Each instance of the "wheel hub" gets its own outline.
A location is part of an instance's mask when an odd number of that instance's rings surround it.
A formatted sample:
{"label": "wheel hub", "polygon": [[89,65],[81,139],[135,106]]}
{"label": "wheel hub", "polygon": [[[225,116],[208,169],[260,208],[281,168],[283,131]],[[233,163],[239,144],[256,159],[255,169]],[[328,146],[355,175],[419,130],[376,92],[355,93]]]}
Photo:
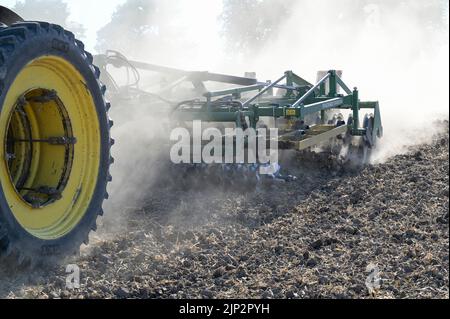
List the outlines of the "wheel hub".
{"label": "wheel hub", "polygon": [[69,178],[74,156],[74,145],[77,141],[73,135],[70,119],[65,107],[55,91],[43,89],[33,89],[20,96],[16,103],[9,120],[6,147],[6,153],[10,180],[21,199],[36,209],[50,204],[60,199]]}

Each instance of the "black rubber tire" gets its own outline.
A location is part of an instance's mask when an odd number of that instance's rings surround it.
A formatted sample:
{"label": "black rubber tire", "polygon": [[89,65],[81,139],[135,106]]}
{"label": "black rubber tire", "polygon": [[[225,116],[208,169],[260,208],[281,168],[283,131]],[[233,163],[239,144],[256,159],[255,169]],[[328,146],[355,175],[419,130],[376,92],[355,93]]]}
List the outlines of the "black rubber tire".
{"label": "black rubber tire", "polygon": [[7,8],[0,5],[0,24],[3,24],[7,26],[12,24],[13,23],[18,22],[22,22],[23,20],[21,17],[14,12]]}
{"label": "black rubber tire", "polygon": [[363,128],[367,130],[367,132],[365,136],[363,136],[362,140],[361,153],[363,164],[366,165],[370,164],[374,148],[376,147],[376,141],[377,137],[378,136],[374,135],[373,129],[374,125],[374,117],[371,115],[367,115],[364,117],[363,124]]}
{"label": "black rubber tire", "polygon": [[9,208],[4,195],[2,186],[0,184],[0,255],[5,256],[7,260],[13,259],[19,264],[30,261],[39,263],[48,261],[54,262],[65,256],[78,253],[82,243],[88,243],[89,234],[92,230],[96,230],[96,223],[98,216],[103,214],[102,203],[108,197],[107,190],[107,183],[112,180],[109,170],[113,160],[109,151],[114,141],[110,136],[110,130],[113,124],[108,115],[110,105],[105,100],[104,96],[106,89],[99,80],[100,72],[98,68],[93,65],[92,55],[85,51],[83,43],[75,39],[73,33],[65,30],[60,26],[43,22],[20,22],[7,27],[0,27],[0,113],[9,88],[20,71],[27,64],[34,59],[47,55],[55,55],[67,61],[79,71],[86,81],[86,86],[93,98],[99,122],[101,143],[99,175],[92,199],[84,215],[75,228],[63,237],[53,240],[42,240],[31,235],[19,225]]}

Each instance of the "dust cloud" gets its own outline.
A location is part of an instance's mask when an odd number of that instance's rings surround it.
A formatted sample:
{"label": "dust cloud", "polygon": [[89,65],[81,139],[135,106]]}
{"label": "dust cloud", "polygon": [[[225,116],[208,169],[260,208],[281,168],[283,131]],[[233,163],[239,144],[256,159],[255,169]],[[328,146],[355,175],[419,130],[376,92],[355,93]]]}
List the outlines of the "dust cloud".
{"label": "dust cloud", "polygon": [[[351,0],[335,1],[322,1],[302,0],[292,9],[294,14],[283,26],[275,41],[266,45],[262,53],[245,66],[273,77],[285,69],[292,70],[313,81],[317,70],[339,69],[344,71],[344,81],[351,87],[359,87],[361,100],[379,100],[385,133],[373,160],[380,162],[407,150],[408,146],[428,142],[438,129],[434,125],[435,120],[448,118],[449,96],[449,80],[448,1],[441,17],[429,15],[418,8],[424,1],[377,1],[367,2],[362,11],[354,9],[356,2]],[[429,1],[430,5],[435,4],[440,1]],[[445,22],[438,24],[440,18]]]}
{"label": "dust cloud", "polygon": [[[376,100],[380,102],[385,134],[378,147],[374,157],[374,162],[382,162],[397,154],[406,152],[409,146],[429,141],[440,128],[434,124],[436,119],[448,119],[449,95],[448,91],[449,79],[448,58],[449,54],[448,33],[448,2],[442,14],[443,24],[435,24],[435,16],[428,16],[419,9],[420,1],[367,1],[365,6],[356,7],[354,0],[328,1],[305,0],[294,2],[288,15],[280,17],[280,25],[277,32],[256,52],[249,54],[227,50],[219,19],[221,7],[220,2],[192,1],[159,1],[157,14],[148,18],[157,20],[158,29],[151,41],[140,41],[110,48],[121,51],[130,58],[190,70],[205,70],[243,75],[246,71],[255,71],[260,79],[275,79],[286,70],[292,70],[313,83],[318,70],[338,69],[344,71],[344,80],[349,86],[359,88],[362,100]],[[132,108],[119,104],[113,106],[112,116],[116,123],[113,134],[117,142],[113,149],[116,162],[112,170],[114,181],[111,187],[112,198],[107,204],[110,210],[121,212],[136,203],[154,189],[158,189],[158,175],[163,174],[161,161],[164,156],[156,145],[168,138],[167,129],[161,123],[161,117],[155,114],[157,106],[145,103]],[[274,6],[280,5],[282,1],[273,1]]]}
{"label": "dust cloud", "polygon": [[[246,72],[256,72],[259,80],[274,79],[286,70],[292,70],[311,82],[315,81],[317,71],[333,69],[344,70],[344,81],[351,87],[359,87],[362,100],[376,100],[380,102],[385,134],[378,147],[374,158],[375,162],[382,162],[395,155],[407,151],[409,146],[430,141],[433,136],[440,128],[434,121],[448,118],[449,94],[449,81],[448,2],[439,0],[428,1],[428,6],[419,0],[391,1],[374,0],[365,2],[350,0],[335,1],[315,0],[291,1],[287,14],[279,17],[279,23],[275,33],[258,45],[258,49],[251,52],[238,52],[230,49],[226,44],[227,39],[220,16],[224,7],[222,1],[197,0],[147,1],[156,5],[148,16],[147,30],[143,37],[133,38],[123,32],[125,25],[112,29],[111,38],[118,41],[106,41],[106,49],[116,49],[132,59],[190,70],[205,70],[242,75]],[[167,140],[167,130],[158,111],[158,105],[148,101],[136,100],[132,107],[128,100],[114,103],[111,113],[115,123],[112,133],[116,140],[113,152],[116,162],[112,169],[114,180],[110,188],[111,196],[107,209],[120,211],[138,202],[150,188],[159,187],[157,178],[163,171],[160,163],[166,154],[158,146]],[[285,4],[284,0],[274,0],[260,12],[253,13],[262,16],[270,14],[266,11]],[[126,19],[123,23],[131,23],[143,17],[139,10]],[[148,75],[143,72],[140,88],[146,89]],[[436,10],[427,10],[440,3],[443,11],[436,16]],[[126,75],[114,75],[117,82],[125,81]]]}

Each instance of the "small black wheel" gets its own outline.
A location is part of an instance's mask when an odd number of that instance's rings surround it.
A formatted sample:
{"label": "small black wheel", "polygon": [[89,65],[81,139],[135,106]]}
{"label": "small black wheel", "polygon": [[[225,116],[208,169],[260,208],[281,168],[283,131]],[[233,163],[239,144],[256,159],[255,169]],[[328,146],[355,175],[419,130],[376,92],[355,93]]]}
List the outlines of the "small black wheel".
{"label": "small black wheel", "polygon": [[366,114],[364,118],[363,125],[363,127],[366,131],[365,135],[362,138],[362,146],[361,144],[362,150],[362,161],[364,165],[366,164],[370,164],[372,156],[373,151],[376,146],[376,140],[377,138],[375,134],[374,136],[374,116],[371,114]]}

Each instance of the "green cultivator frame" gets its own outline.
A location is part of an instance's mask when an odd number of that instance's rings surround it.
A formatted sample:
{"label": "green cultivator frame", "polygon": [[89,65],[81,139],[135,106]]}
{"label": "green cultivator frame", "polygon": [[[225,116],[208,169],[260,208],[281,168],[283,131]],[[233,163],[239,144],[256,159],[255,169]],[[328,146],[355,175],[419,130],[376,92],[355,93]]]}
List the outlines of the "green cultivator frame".
{"label": "green cultivator frame", "polygon": [[[291,131],[286,130],[279,140],[292,143],[283,143],[284,149],[287,145],[300,150],[309,148],[327,140],[348,132],[353,136],[364,136],[371,147],[375,145],[376,139],[382,137],[383,130],[378,102],[360,102],[357,88],[352,91],[344,83],[335,70],[331,70],[315,85],[310,84],[291,71],[287,71],[284,75],[274,82],[260,83],[218,91],[203,93],[204,103],[195,101],[179,105],[174,114],[177,119],[185,121],[201,120],[205,122],[235,122],[237,127],[243,126],[244,119],[248,119],[249,125],[255,128],[262,117],[282,118],[296,121]],[[327,111],[332,110],[346,110],[350,110],[352,115],[347,126],[343,121],[336,123],[328,124]],[[372,115],[367,115],[364,120],[363,126],[360,126],[360,109],[372,110]],[[320,113],[320,119],[313,125],[308,125],[306,119]],[[285,90],[285,95],[281,97],[273,97],[273,88]],[[295,141],[290,138],[294,131],[302,131],[302,137]],[[254,96],[242,101],[242,93],[257,92]],[[346,95],[338,94],[338,85],[347,93]],[[286,84],[280,84],[283,80]],[[328,86],[328,93],[325,92]]]}
{"label": "green cultivator frame", "polygon": [[[252,77],[241,77],[205,72],[192,72],[128,60],[119,53],[110,51],[105,55],[97,56],[96,60],[103,72],[107,86],[112,90],[113,99],[135,94],[148,96],[169,105],[171,119],[177,123],[196,121],[231,124],[245,129],[251,127],[256,129],[262,119],[272,118],[273,125],[280,127],[277,123],[282,122],[279,138],[280,149],[288,149],[305,150],[322,144],[337,138],[354,147],[357,139],[357,148],[364,149],[365,153],[374,147],[377,139],[382,137],[383,133],[379,104],[378,102],[360,102],[358,88],[350,89],[335,70],[325,71],[315,86],[289,70],[275,81],[260,82]],[[139,89],[139,70],[144,70],[160,74],[164,80],[157,91],[149,93]],[[120,68],[125,68],[136,75],[136,82],[118,87],[107,71],[108,64]],[[177,88],[186,83],[191,83],[192,96],[184,101],[168,101],[177,95]],[[206,85],[213,82],[228,86],[217,90],[208,90]],[[346,110],[349,115],[345,122],[342,114]],[[361,121],[360,114],[363,110],[367,112]]]}

